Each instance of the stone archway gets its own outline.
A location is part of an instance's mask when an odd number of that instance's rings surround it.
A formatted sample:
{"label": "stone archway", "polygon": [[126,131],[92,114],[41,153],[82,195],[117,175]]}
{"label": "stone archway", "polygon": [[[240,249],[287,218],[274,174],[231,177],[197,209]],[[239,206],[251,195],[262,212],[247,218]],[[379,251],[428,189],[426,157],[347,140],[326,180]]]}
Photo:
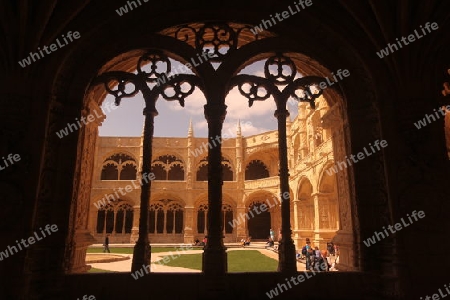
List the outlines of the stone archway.
{"label": "stone archway", "polygon": [[[353,232],[351,232],[353,226],[356,226],[355,222],[358,222],[358,217],[356,214],[356,203],[352,202],[346,204],[346,213],[350,212],[351,217],[346,220],[350,230],[350,235],[353,235]],[[81,211],[85,209],[81,203],[79,206],[71,207],[75,210],[71,213],[75,214],[72,216],[79,216]],[[346,149],[349,149],[349,140],[347,139],[340,144],[342,149],[341,153],[345,153]],[[55,118],[54,122],[59,123],[65,122],[64,118],[56,115],[52,115],[51,118]],[[75,253],[74,251],[74,247],[68,247],[66,250],[69,252],[67,253],[69,257],[74,257]],[[347,187],[347,192],[349,196],[350,201],[354,200],[353,196],[353,192]],[[68,239],[73,242],[75,231],[70,231]],[[83,155],[79,155],[79,160],[89,160],[89,157]],[[74,197],[74,204],[78,205],[77,202],[79,195],[75,192]],[[81,141],[80,144],[81,149],[86,145],[85,141]],[[352,236],[349,240],[349,244],[354,243],[354,237]],[[346,125],[343,132],[348,134],[348,128]],[[352,259],[351,266],[356,261],[356,257],[353,257]],[[83,251],[82,246],[75,250],[78,251]],[[259,51],[249,49],[250,53],[252,50],[255,54]],[[287,41],[283,41],[282,45],[286,45]],[[79,171],[81,164],[76,166]],[[328,71],[322,70],[324,74]],[[188,54],[183,58],[187,58]],[[71,229],[75,230],[75,226]],[[72,260],[68,257],[68,261]],[[212,134],[216,134],[217,130],[216,131]],[[345,113],[341,114],[345,116]],[[64,94],[61,90],[60,92]],[[358,226],[354,228],[359,228]]]}
{"label": "stone archway", "polygon": [[259,201],[255,201],[249,205],[247,214],[249,215],[248,226],[248,234],[252,239],[253,241],[258,240],[267,240],[271,227],[271,213],[267,209],[267,204],[263,202]]}

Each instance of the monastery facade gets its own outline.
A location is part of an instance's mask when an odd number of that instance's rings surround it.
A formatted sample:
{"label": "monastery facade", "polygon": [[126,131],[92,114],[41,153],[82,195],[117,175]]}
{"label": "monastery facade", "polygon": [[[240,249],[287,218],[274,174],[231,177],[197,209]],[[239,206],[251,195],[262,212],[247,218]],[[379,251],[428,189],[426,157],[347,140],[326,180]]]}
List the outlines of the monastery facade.
{"label": "monastery facade", "polygon": [[[207,234],[207,202],[208,148],[218,146],[218,141],[195,137],[191,123],[186,137],[157,137],[153,139],[152,173],[147,177],[151,179],[151,193],[149,213],[149,238],[151,243],[191,243],[196,239],[202,240]],[[298,103],[298,115],[293,121],[287,120],[287,126],[291,220],[292,236],[297,247],[301,247],[307,237],[312,243],[322,248],[332,239],[339,227],[338,197],[335,174],[329,170],[333,163],[333,143],[330,130],[322,128],[322,118],[328,110],[327,102],[321,97],[314,111],[305,103]],[[249,236],[254,240],[267,240],[271,228],[275,233],[276,239],[281,226],[280,195],[278,169],[278,134],[276,130],[246,137],[242,136],[239,124],[234,138],[228,138],[223,134],[222,146],[223,186],[223,200],[222,215],[224,242],[236,242]],[[106,234],[110,234],[110,243],[135,243],[138,236],[140,200],[140,169],[142,158],[142,137],[98,137],[96,149],[89,215],[89,230],[98,243],[102,243]]]}

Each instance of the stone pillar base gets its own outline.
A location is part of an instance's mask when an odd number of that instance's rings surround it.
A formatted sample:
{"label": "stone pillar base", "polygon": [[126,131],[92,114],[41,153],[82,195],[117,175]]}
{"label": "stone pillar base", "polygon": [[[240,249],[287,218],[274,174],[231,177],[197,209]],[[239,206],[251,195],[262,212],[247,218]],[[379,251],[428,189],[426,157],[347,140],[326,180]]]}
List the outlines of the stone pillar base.
{"label": "stone pillar base", "polygon": [[206,248],[203,253],[202,268],[203,273],[213,276],[220,276],[224,275],[227,271],[227,257],[226,248],[224,247],[216,249],[210,248]]}
{"label": "stone pillar base", "polygon": [[278,253],[279,253],[279,257],[278,272],[286,273],[289,274],[297,272],[296,255],[295,247],[293,242],[291,241],[282,240],[279,244]]}
{"label": "stone pillar base", "polygon": [[[236,229],[236,241],[234,242],[239,242],[243,239],[246,239],[247,237],[247,227],[246,229],[247,223],[247,219],[245,218],[243,218],[243,222],[239,223]],[[237,220],[243,216],[245,215],[245,207],[240,206],[238,207],[237,208],[237,212],[235,218]]]}
{"label": "stone pillar base", "polygon": [[294,244],[297,250],[302,248],[305,241],[300,234],[299,230],[293,230],[293,238]]}
{"label": "stone pillar base", "polygon": [[132,243],[132,244],[137,242],[139,235],[139,228],[137,227],[133,227],[131,233],[130,239],[130,243]]}
{"label": "stone pillar base", "polygon": [[339,245],[339,264],[336,266],[339,271],[357,271],[359,267],[357,264],[358,263],[357,254],[357,248],[354,241],[353,233],[349,231],[340,230],[336,232],[336,236],[333,239],[333,243]]}
{"label": "stone pillar base", "polygon": [[192,229],[190,233],[185,232],[183,242],[184,240],[184,244],[193,244],[194,240],[194,235],[192,233]]}
{"label": "stone pillar base", "polygon": [[95,239],[88,230],[77,230],[75,233],[74,239],[73,241],[75,250],[73,250],[71,267],[69,271],[71,273],[83,273],[88,271],[91,267],[90,265],[86,265],[86,255],[87,247],[95,243],[96,241]]}

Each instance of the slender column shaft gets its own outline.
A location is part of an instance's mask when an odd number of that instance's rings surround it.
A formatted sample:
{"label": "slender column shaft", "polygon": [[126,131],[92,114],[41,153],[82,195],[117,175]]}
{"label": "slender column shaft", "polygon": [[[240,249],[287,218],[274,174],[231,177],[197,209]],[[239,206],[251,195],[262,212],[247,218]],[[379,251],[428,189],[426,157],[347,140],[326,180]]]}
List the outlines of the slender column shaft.
{"label": "slender column shaft", "polygon": [[141,172],[142,180],[140,206],[139,233],[139,238],[134,248],[131,272],[134,272],[140,269],[144,265],[150,265],[150,253],[151,249],[148,237],[148,216],[151,182],[148,178],[151,171],[152,147],[152,142],[154,130],[154,118],[157,114],[157,110],[150,108],[144,109],[145,121],[144,125],[143,148],[143,155],[142,174]]}
{"label": "slender column shaft", "polygon": [[295,246],[291,237],[292,234],[290,221],[290,199],[289,178],[287,154],[286,119],[289,113],[284,106],[280,105],[274,115],[278,121],[278,132],[279,136],[278,143],[279,148],[280,178],[280,192],[282,201],[281,206],[282,230],[281,228],[282,235],[282,239],[279,246],[279,260],[278,271],[285,273],[293,273],[297,271],[295,253]]}
{"label": "slender column shaft", "polygon": [[167,215],[168,211],[166,211],[168,210],[164,211],[164,215],[163,228],[163,234],[166,234],[167,232]]}
{"label": "slender column shaft", "polygon": [[319,233],[322,228],[320,226],[320,221],[321,217],[320,215],[319,200],[319,196],[317,193],[312,195],[314,200],[314,245],[320,246],[319,241],[320,243],[319,237],[320,239],[320,233]]}
{"label": "slender column shaft", "polygon": [[175,228],[176,222],[176,211],[173,211],[172,227],[172,234],[175,234],[176,230],[176,226]]}
{"label": "slender column shaft", "polygon": [[126,210],[123,210],[123,219],[122,230],[122,234],[126,233],[125,232],[125,230],[126,220],[127,222],[126,217]]}
{"label": "slender column shaft", "polygon": [[203,273],[210,275],[221,275],[227,273],[227,264],[226,249],[223,243],[223,234],[221,218],[222,202],[222,188],[223,180],[221,159],[222,161],[221,144],[221,133],[223,122],[226,112],[226,105],[205,105],[205,116],[208,122],[208,141],[210,145],[208,153],[208,224],[208,239],[203,256]]}

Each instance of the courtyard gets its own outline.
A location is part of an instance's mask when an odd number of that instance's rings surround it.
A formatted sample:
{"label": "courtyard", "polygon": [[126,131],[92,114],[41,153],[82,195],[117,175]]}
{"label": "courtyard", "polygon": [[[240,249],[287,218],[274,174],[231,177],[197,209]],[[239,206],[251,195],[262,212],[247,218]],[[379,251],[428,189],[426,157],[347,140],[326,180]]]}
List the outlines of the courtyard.
{"label": "courtyard", "polygon": [[[265,248],[265,243],[258,242],[242,248],[239,244],[235,243],[226,244],[228,257],[228,272],[276,272],[278,264],[278,254],[270,248]],[[152,245],[152,253],[151,258],[152,268],[152,272],[173,273],[183,272],[196,273],[201,272],[203,247],[197,247],[177,253],[181,245],[174,245],[166,246]],[[133,244],[117,244],[110,247],[111,253],[103,253],[103,247],[98,244],[88,249],[87,254],[86,263],[92,267],[89,272],[93,273],[108,272],[130,272],[133,254]],[[305,264],[302,262],[297,262],[297,271],[305,271]],[[90,262],[95,254],[95,262]],[[332,255],[332,263],[336,259]],[[121,259],[116,258],[121,255]],[[103,258],[104,262],[99,262]]]}

